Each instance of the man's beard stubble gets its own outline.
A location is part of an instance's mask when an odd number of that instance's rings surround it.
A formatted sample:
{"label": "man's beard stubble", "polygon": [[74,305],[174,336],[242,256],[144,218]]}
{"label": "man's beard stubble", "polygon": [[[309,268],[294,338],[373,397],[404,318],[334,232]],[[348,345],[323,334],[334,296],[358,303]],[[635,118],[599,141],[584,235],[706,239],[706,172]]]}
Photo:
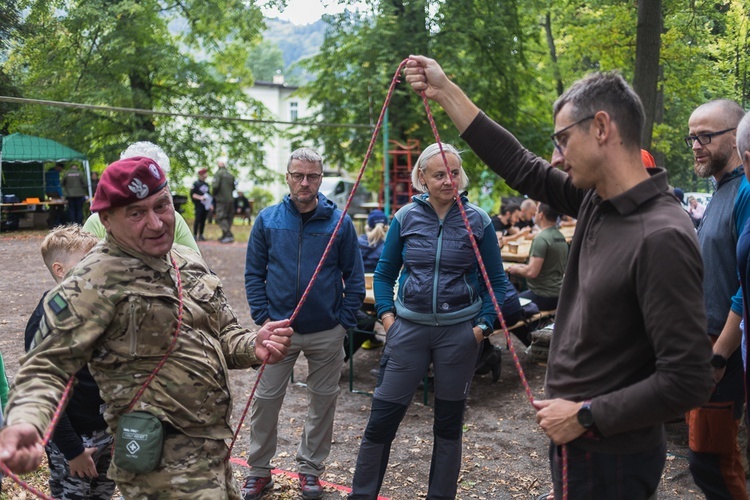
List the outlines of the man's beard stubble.
{"label": "man's beard stubble", "polygon": [[725,168],[729,159],[730,155],[722,152],[716,152],[716,154],[710,156],[710,160],[706,164],[701,164],[697,162],[694,163],[694,170],[697,176],[701,178],[708,178],[713,176]]}

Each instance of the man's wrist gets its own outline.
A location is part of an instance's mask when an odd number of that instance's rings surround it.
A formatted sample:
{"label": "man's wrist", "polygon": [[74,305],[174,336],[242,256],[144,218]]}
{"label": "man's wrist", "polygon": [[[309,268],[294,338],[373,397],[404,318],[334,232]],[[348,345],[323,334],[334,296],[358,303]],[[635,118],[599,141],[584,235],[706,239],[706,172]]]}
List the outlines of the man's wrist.
{"label": "man's wrist", "polygon": [[728,359],[722,355],[717,353],[714,353],[710,361],[711,366],[716,369],[725,369],[728,363]]}

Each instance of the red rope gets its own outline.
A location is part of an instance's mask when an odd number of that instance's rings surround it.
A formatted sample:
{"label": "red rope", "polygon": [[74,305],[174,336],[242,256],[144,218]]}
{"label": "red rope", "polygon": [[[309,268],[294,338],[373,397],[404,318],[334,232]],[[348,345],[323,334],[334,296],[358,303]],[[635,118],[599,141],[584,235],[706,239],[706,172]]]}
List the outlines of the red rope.
{"label": "red rope", "polygon": [[224,460],[226,463],[231,458],[231,454],[238,437],[241,430],[252,401],[254,398],[255,393],[267,363],[265,360],[258,370],[257,376],[250,395],[242,413],[241,417],[236,427],[236,429]]}
{"label": "red rope", "polygon": [[[60,402],[57,407],[49,425],[42,439],[42,446],[46,447],[51,438],[55,428],[63,412],[69,398],[71,394],[73,385],[75,381],[75,377],[70,377],[63,392]],[[54,499],[24,481],[17,475],[12,472],[5,463],[0,463],[0,468],[3,470],[4,474],[16,483],[22,488],[26,490],[40,498],[47,500],[52,500]]]}
{"label": "red rope", "polygon": [[[168,357],[174,349],[182,323],[183,313],[183,291],[180,270],[174,258],[170,253],[171,261],[176,274],[176,282],[179,302],[177,323],[171,344],[157,366],[144,383],[134,397],[126,411],[131,411],[132,409],[161,369],[165,363]],[[61,400],[57,407],[48,427],[42,439],[42,446],[46,447],[53,434],[60,417],[64,410],[71,393],[75,377],[71,377],[68,382],[62,395]],[[5,463],[0,463],[0,467],[6,475],[23,488],[40,498],[47,500],[54,500],[53,498],[36,489],[21,479],[9,469]]]}
{"label": "red rope", "polygon": [[[361,181],[366,166],[369,161],[387,109],[396,86],[399,81],[398,76],[408,60],[407,58],[399,66],[393,78],[378,120],[372,135],[366,154],[355,182],[340,216],[316,268],[295,309],[289,319],[291,324],[295,319],[306,300],[328,256],[347,213],[357,189]],[[245,420],[260,379],[267,362],[265,360],[260,368],[253,388],[240,419],[228,452],[226,456],[225,461],[231,457],[231,452],[238,437],[242,424]]]}
{"label": "red rope", "polygon": [[171,261],[176,275],[176,281],[178,296],[178,312],[177,325],[175,329],[171,343],[166,352],[160,361],[136,394],[126,410],[127,413],[132,410],[147,388],[165,364],[169,356],[175,348],[179,333],[181,328],[183,316],[183,291],[180,271],[174,257],[170,254]]}
{"label": "red rope", "polygon": [[[494,293],[490,293],[491,299],[505,337],[507,344],[527,397],[533,408],[534,397],[513,344],[499,305]],[[459,195],[457,182],[453,178],[453,187],[456,200],[483,278],[488,291],[492,291],[493,289],[471,227],[462,201]],[[420,93],[428,118],[431,127],[449,177],[452,178],[450,170],[435,122],[426,95],[424,91]],[[568,500],[568,453],[567,446],[562,444],[562,494],[563,500]]]}
{"label": "red rope", "polygon": [[[353,187],[321,258],[309,282],[289,320],[293,322],[307,298],[327,258],[361,181],[365,169],[372,154],[376,140],[381,128],[385,113],[389,105],[396,86],[399,82],[399,75],[409,59],[405,59],[400,64],[393,77],[383,106],[364,159]],[[165,355],[140,389],[129,406],[128,411],[133,408],[175,347],[182,320],[183,307],[181,277],[173,256],[172,263],[176,272],[179,302],[178,325],[170,345]],[[534,398],[514,347],[498,302],[493,292],[489,294],[502,328],[510,352],[529,401],[533,404]],[[488,291],[493,291],[492,285],[475,239],[462,201],[459,195],[457,183],[454,178],[453,183],[454,193],[465,226]],[[229,460],[232,451],[248,412],[267,362],[265,359],[259,370],[252,390],[244,409],[229,447],[225,460]],[[430,125],[449,176],[451,175],[446,156],[426,95],[422,91],[421,95]],[[45,435],[45,445],[53,431],[73,383],[73,378],[68,383],[61,402]],[[2,463],[0,466],[6,474],[21,486],[41,498],[51,499],[21,480]],[[567,500],[567,449],[563,446],[563,498]]]}

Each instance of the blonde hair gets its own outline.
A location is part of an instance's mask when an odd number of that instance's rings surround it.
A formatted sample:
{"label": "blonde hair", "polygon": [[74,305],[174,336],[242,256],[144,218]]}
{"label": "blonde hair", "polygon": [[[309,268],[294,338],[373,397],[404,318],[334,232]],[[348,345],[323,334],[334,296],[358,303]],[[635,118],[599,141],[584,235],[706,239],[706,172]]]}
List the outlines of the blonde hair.
{"label": "blonde hair", "polygon": [[[440,144],[434,143],[425,148],[417,160],[413,168],[411,177],[412,185],[416,190],[422,193],[426,192],[426,187],[419,181],[419,173],[425,171],[428,162],[431,158],[440,154]],[[459,163],[459,171],[458,188],[459,192],[464,190],[468,185],[469,180],[462,166],[462,160],[459,151],[453,146],[443,142],[442,148],[446,155],[451,154],[455,155],[458,159]]]}
{"label": "blonde hair", "polygon": [[87,253],[101,240],[93,234],[83,230],[82,226],[75,224],[70,224],[63,226],[59,226],[50,231],[44,239],[41,245],[41,251],[44,262],[49,271],[54,275],[52,266],[55,262],[66,263],[72,253],[82,251]]}
{"label": "blonde hair", "polygon": [[385,240],[388,230],[389,226],[379,221],[372,229],[368,226],[365,227],[365,231],[367,236],[368,242],[369,247],[376,247],[380,242]]}

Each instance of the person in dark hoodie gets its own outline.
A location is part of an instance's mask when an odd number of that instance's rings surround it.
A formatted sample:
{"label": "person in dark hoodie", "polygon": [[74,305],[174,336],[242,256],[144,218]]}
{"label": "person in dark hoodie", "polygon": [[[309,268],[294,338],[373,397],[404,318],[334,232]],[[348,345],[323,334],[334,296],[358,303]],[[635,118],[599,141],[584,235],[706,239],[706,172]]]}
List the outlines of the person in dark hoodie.
{"label": "person in dark hoodie", "polygon": [[[99,393],[99,388],[86,365],[76,375],[77,382],[71,398],[46,449],[50,471],[49,484],[52,497],[59,499],[111,499],[116,484],[106,476],[111,459],[112,436],[107,433],[107,424],[103,416],[105,405]],[[83,230],[80,225],[72,224],[54,229],[43,239],[41,251],[44,262],[57,283],[100,241],[96,236]],[[25,330],[25,350],[29,351],[44,314],[44,303],[45,293],[29,320]]]}
{"label": "person in dark hoodie", "polygon": [[[363,264],[353,223],[346,214],[328,255],[304,304],[292,325],[294,332],[291,345],[285,358],[274,366],[267,366],[258,386],[251,412],[250,447],[246,461],[252,468],[242,490],[244,500],[258,499],[273,483],[271,461],[276,451],[278,416],[296,360],[302,352],[308,361],[309,373],[306,381],[309,394],[309,405],[297,458],[302,498],[319,498],[324,494],[319,478],[324,471],[324,462],[331,450],[334,415],[344,354],[343,340],[348,329],[357,325],[356,315],[365,297]],[[301,148],[292,152],[287,167],[286,179],[290,192],[281,203],[266,208],[257,215],[248,243],[245,273],[245,287],[253,321],[259,325],[281,317],[288,318],[296,308],[343,213],[319,191],[323,175],[323,158],[311,148]]]}

